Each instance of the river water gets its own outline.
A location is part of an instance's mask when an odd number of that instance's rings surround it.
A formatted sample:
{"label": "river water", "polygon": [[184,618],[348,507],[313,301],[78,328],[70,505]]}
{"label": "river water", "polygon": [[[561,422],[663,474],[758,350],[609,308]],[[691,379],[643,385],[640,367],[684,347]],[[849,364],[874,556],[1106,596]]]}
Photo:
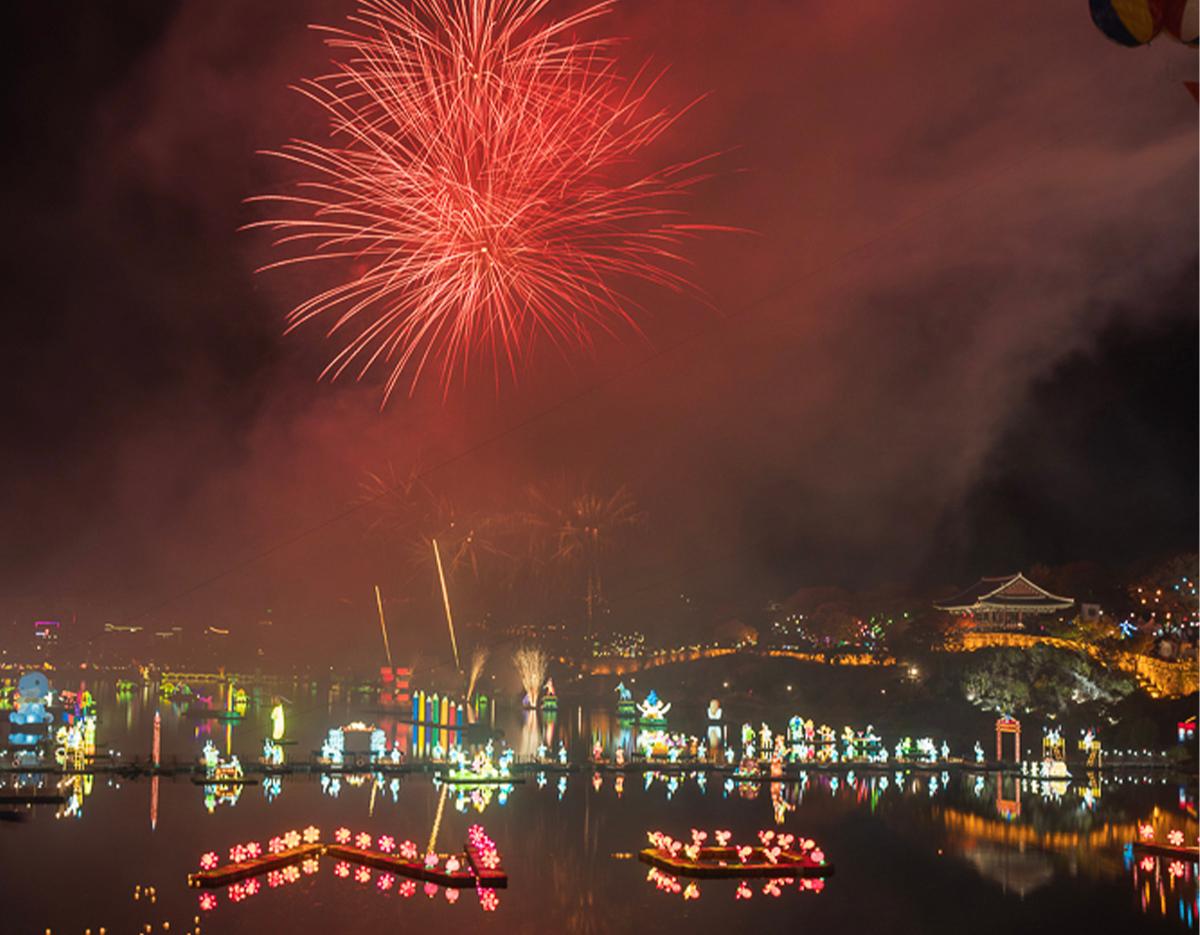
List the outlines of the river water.
{"label": "river water", "polygon": [[[185,932],[352,932],[475,929],[509,933],[787,931],[902,933],[1098,931],[1179,932],[1196,929],[1196,865],[1130,851],[1139,822],[1152,824],[1160,840],[1173,828],[1196,836],[1194,781],[1157,773],[1115,775],[1096,782],[1026,783],[1017,802],[1017,784],[965,770],[945,774],[892,769],[867,774],[810,772],[803,781],[739,785],[720,776],[595,773],[586,767],[570,774],[532,774],[508,791],[444,799],[428,775],[344,777],[334,784],[306,774],[248,786],[232,801],[214,801],[187,777],[129,781],[101,774],[63,781],[67,804],[37,806],[0,826],[3,932]],[[324,858],[292,881],[277,878],[234,890],[191,890],[186,881],[207,851],[225,858],[233,846],[315,826],[328,841],[338,828],[426,844],[436,824],[438,851],[460,850],[470,825],[481,824],[498,845],[510,881],[494,909],[485,912],[475,891],[414,888]],[[751,880],[741,894],[735,880],[680,880],[679,892],[654,885],[645,866],[631,858],[654,829],[685,839],[692,829],[731,831],[735,841],[751,841],[765,829],[813,838],[836,869],[820,888]],[[149,752],[154,709],[161,710],[163,760],[193,761],[205,739],[253,761],[269,728],[269,700],[258,695],[236,728],[200,720],[142,690],[118,697],[111,686],[98,685],[99,745],[129,758]],[[519,752],[565,743],[578,762],[597,740],[609,750],[623,738],[612,713],[565,707],[553,721],[516,711],[499,714],[496,726]],[[415,754],[413,730],[314,686],[289,696],[287,756],[306,759],[328,729],[360,717],[376,722]],[[19,778],[8,774],[0,791],[12,794]],[[51,777],[39,791],[55,792],[61,785]]]}

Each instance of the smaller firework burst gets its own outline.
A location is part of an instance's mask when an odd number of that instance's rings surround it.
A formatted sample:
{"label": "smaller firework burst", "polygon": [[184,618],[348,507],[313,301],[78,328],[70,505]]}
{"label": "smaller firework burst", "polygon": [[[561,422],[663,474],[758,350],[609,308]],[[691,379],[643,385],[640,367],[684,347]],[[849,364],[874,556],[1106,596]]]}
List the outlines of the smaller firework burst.
{"label": "smaller firework burst", "polygon": [[514,654],[514,661],[529,704],[536,707],[539,689],[545,682],[548,669],[548,658],[546,654],[541,648],[533,646],[522,646]]}
{"label": "smaller firework burst", "polygon": [[477,682],[483,671],[489,656],[489,649],[485,646],[478,646],[473,650],[470,662],[468,686],[466,696],[469,701],[472,696]]}

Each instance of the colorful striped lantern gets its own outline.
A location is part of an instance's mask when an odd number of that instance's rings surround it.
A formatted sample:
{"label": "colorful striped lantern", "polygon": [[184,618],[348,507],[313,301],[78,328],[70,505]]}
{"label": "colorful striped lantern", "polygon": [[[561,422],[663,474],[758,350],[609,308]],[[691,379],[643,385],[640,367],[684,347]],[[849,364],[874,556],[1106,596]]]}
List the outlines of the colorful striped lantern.
{"label": "colorful striped lantern", "polygon": [[1109,39],[1128,47],[1136,47],[1149,43],[1163,27],[1163,0],[1089,0],[1090,13],[1094,23]]}

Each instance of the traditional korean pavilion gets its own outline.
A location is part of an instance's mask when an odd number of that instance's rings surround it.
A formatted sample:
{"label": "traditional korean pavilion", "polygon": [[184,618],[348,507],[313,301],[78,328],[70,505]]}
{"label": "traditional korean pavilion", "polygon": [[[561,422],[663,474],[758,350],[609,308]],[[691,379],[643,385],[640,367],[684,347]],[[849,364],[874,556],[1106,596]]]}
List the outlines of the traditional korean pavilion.
{"label": "traditional korean pavilion", "polygon": [[1053,594],[1032,582],[1020,573],[1012,575],[981,578],[977,583],[958,595],[935,603],[937,609],[968,618],[981,629],[1006,630],[1022,630],[1029,619],[1066,610],[1074,606],[1074,599]]}

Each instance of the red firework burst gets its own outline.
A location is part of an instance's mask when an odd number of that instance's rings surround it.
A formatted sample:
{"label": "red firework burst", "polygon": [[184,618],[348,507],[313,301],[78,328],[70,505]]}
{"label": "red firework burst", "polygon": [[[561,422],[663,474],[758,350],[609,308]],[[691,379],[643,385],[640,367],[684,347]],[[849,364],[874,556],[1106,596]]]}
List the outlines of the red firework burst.
{"label": "red firework burst", "polygon": [[688,286],[678,245],[697,231],[717,227],[685,223],[679,199],[702,177],[699,160],[639,171],[645,151],[683,112],[652,108],[647,99],[656,79],[621,77],[612,54],[613,39],[578,40],[578,28],[610,11],[614,0],[604,0],[564,19],[541,23],[544,0],[364,0],[347,29],[322,28],[341,59],[333,73],[306,81],[298,89],[328,112],[331,133],[327,144],[295,140],[272,154],[301,167],[306,177],[293,193],[259,196],[282,215],[250,225],[272,229],[287,256],[263,269],[311,261],[340,260],[353,275],[303,301],[288,314],[288,331],[316,318],[328,321],[327,337],[344,339],[341,348],[321,374],[335,379],[351,368],[359,380],[374,366],[390,367],[383,403],[405,378],[411,392],[426,371],[437,369],[444,391],[476,356],[490,363],[497,380],[505,369],[516,376],[518,364],[540,336],[563,349],[588,347],[596,330],[638,329],[621,283],[635,278],[681,292]]}

